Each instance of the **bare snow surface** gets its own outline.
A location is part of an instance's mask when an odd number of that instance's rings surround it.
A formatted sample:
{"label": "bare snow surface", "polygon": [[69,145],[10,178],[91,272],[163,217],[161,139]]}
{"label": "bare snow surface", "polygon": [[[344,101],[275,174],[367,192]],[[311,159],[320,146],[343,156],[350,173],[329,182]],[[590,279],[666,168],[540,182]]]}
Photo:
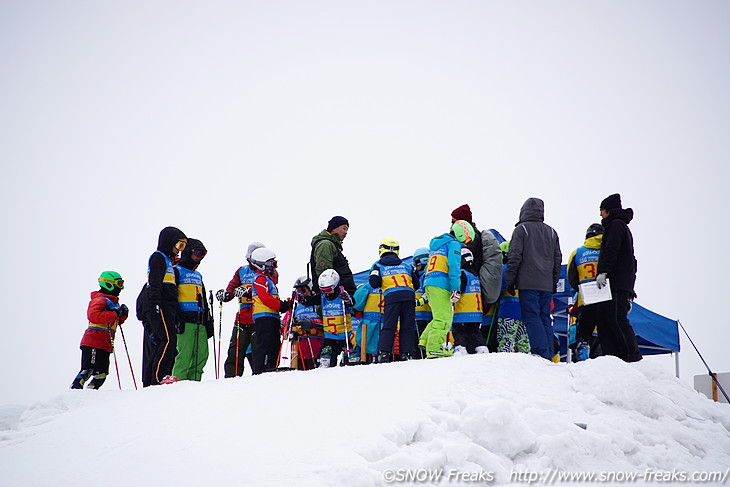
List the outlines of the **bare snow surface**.
{"label": "bare snow surface", "polygon": [[[299,372],[295,371],[198,383],[185,382],[139,390],[119,390],[112,375],[101,391],[64,391],[55,397],[28,406],[8,405],[0,406],[0,486],[96,486],[325,486],[541,484],[606,484],[605,480],[637,484],[726,484],[730,462],[730,406],[711,402],[649,360],[629,365],[609,356],[577,364],[551,364],[539,358],[520,354],[493,354]],[[560,477],[576,473],[591,474],[594,478]]]}

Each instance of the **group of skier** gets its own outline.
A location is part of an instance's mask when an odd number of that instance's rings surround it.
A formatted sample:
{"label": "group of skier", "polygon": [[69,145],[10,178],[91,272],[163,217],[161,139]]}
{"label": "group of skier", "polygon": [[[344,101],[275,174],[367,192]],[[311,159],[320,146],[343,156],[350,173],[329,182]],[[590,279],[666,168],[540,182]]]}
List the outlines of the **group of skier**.
{"label": "group of skier", "polygon": [[[502,351],[532,353],[552,360],[554,353],[550,304],[559,276],[562,256],[556,231],[543,222],[543,201],[532,197],[525,202],[511,240],[500,242],[501,235],[477,229],[468,204],[452,211],[450,231],[436,237],[413,253],[412,264],[401,259],[399,242],[391,238],[381,240],[378,259],[370,269],[367,281],[358,287],[341,248],[350,226],[347,219],[336,215],[312,241],[308,275],[296,280],[291,298],[280,298],[276,254],[258,241],[247,246],[246,263],[236,270],[227,287],[214,293],[220,306],[237,298],[238,306],[223,373],[227,377],[242,376],[246,359],[254,375],[283,368],[310,369],[346,365]],[[207,294],[198,266],[208,251],[200,240],[190,239],[176,227],[166,227],[160,232],[157,249],[148,260],[148,278],[137,299],[136,313],[144,328],[142,383],[146,386],[185,380],[200,380],[209,357],[208,339],[213,337],[213,292]],[[601,203],[601,214],[610,229],[618,219],[620,237],[597,239],[600,224],[590,226],[585,245],[572,254],[569,264],[569,281],[574,288],[593,279],[605,286],[609,275],[615,305],[578,306],[578,356],[584,358],[596,325],[603,353],[617,355],[628,361],[640,360],[636,339],[626,317],[633,294],[636,262],[619,195],[612,195]],[[127,318],[130,311],[118,301],[125,282],[117,272],[106,271],[98,278],[100,289],[92,293],[88,311],[89,324],[81,343],[82,366],[71,388],[99,388],[107,375],[117,329]],[[619,251],[610,250],[601,263],[602,246],[609,242]],[[621,267],[630,254],[633,276]],[[600,353],[594,342],[592,357]]]}

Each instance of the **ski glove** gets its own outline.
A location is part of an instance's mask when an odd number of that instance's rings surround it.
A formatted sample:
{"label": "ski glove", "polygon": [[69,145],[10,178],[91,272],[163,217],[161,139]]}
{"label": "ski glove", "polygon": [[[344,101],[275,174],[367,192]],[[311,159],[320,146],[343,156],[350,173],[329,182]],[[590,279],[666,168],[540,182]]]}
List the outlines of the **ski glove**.
{"label": "ski glove", "polygon": [[220,302],[230,300],[231,296],[230,293],[226,291],[222,289],[216,292],[216,299]]}
{"label": "ski glove", "polygon": [[352,297],[350,296],[348,292],[341,288],[340,295],[343,301],[346,306],[352,306],[354,305],[354,301]]}
{"label": "ski glove", "polygon": [[117,313],[119,317],[126,316],[129,314],[129,310],[127,306],[124,304],[123,303],[120,307],[115,310]]}
{"label": "ski glove", "polygon": [[285,300],[287,301],[280,301],[280,305],[279,310],[280,313],[284,313],[292,309],[294,304],[294,301],[290,299]]}
{"label": "ski glove", "polygon": [[234,289],[234,296],[239,298],[243,297],[250,298],[251,296],[251,288],[247,286],[240,286]]}
{"label": "ski glove", "polygon": [[417,298],[415,301],[416,308],[417,307],[423,306],[428,302],[426,297],[424,295],[423,297]]}
{"label": "ski glove", "polygon": [[461,296],[461,295],[460,291],[456,290],[452,291],[450,299],[451,302],[454,303],[458,302]]}
{"label": "ski glove", "polygon": [[605,273],[600,273],[596,278],[596,283],[598,288],[600,289],[606,286],[607,282],[607,274]]}

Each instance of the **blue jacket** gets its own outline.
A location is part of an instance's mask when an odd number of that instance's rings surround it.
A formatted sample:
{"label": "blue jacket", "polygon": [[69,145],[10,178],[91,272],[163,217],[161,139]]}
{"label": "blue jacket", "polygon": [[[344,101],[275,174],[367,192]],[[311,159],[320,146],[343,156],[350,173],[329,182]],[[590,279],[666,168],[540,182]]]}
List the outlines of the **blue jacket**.
{"label": "blue jacket", "polygon": [[460,278],[461,264],[461,250],[462,244],[457,241],[451,234],[447,233],[432,239],[429,245],[429,262],[426,268],[426,274],[424,280],[424,286],[434,286],[439,287],[451,292],[460,289],[461,282]]}

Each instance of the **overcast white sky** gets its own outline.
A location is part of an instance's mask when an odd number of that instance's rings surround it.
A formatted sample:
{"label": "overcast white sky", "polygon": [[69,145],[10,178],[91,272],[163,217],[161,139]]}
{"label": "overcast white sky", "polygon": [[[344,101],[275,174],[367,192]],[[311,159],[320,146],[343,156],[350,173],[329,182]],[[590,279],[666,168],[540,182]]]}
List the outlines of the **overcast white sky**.
{"label": "overcast white sky", "polygon": [[[356,272],[372,264],[382,237],[398,238],[405,255],[447,229],[450,211],[469,202],[477,225],[510,235],[524,199],[534,196],[546,201],[546,222],[559,231],[564,258],[582,242],[586,227],[598,219],[598,203],[615,191],[636,214],[632,224],[639,266],[637,289],[641,305],[683,322],[714,371],[729,371],[726,282],[730,267],[722,252],[730,232],[721,215],[728,186],[730,4],[723,1],[561,1],[557,2],[435,1],[116,2],[4,0],[0,2],[0,139],[3,278],[0,287],[3,315],[0,348],[0,397],[6,402],[45,398],[67,387],[77,371],[88,296],[101,270],[118,270],[128,282],[121,299],[132,308],[160,229],[171,224],[205,243],[210,252],[200,268],[209,289],[223,288],[242,261],[247,243],[259,239],[279,254],[282,295],[305,269],[311,239],[335,213],[346,216],[352,225],[344,249]],[[132,318],[124,328],[138,377],[141,360],[141,325]],[[707,371],[683,338],[682,373],[685,380]],[[235,310],[231,303],[224,310],[224,349]]]}

